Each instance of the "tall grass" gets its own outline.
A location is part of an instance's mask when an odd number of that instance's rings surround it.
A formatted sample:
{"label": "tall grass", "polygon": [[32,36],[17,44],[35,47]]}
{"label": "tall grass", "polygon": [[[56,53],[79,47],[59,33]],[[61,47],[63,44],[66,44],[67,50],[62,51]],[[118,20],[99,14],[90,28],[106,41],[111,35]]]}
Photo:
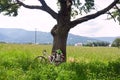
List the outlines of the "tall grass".
{"label": "tall grass", "polygon": [[[37,45],[19,44],[0,44],[0,80],[120,80],[120,50],[117,48],[112,48],[96,47],[92,48],[88,47],[80,47],[68,46],[67,49],[67,63],[64,63],[58,66],[57,66],[50,64],[44,64],[36,62],[34,62],[34,58],[39,55],[41,55],[42,51],[42,50],[46,49],[50,54],[52,46],[48,45]],[[71,62],[70,59],[73,59]]]}
{"label": "tall grass", "polygon": [[97,61],[106,63],[110,61],[113,61],[119,58],[120,58],[120,49],[113,47],[80,47],[68,46],[67,51],[68,55],[67,53],[68,57],[68,60],[70,56],[71,57],[77,59],[75,60],[82,62],[80,61],[88,62],[92,62]]}

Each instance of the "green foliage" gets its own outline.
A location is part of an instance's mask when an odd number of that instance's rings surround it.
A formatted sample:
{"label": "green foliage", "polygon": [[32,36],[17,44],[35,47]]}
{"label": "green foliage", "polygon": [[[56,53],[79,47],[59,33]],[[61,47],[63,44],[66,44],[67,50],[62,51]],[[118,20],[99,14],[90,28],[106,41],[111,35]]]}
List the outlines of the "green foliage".
{"label": "green foliage", "polygon": [[107,19],[113,19],[113,17],[116,21],[117,19],[120,25],[120,6],[119,8],[120,4],[120,0],[115,7],[113,9],[111,13],[112,16]]}
{"label": "green foliage", "polygon": [[[68,59],[66,63],[61,64],[58,66],[56,66],[52,64],[43,64],[36,62],[34,62],[34,58],[39,55],[41,55],[40,53],[45,49],[50,53],[51,46],[47,45],[37,45],[29,44],[25,45],[21,44],[0,44],[0,80],[119,80],[120,78],[120,56],[119,58],[120,54],[119,55],[120,50],[116,48],[112,48],[94,47],[93,48],[87,47],[79,47],[69,46],[68,49]],[[73,55],[76,60],[74,62],[70,62],[69,59],[71,57],[73,57]]]}
{"label": "green foliage", "polygon": [[111,43],[102,41],[99,41],[95,42],[90,42],[83,45],[86,46],[92,46],[90,47],[99,46],[105,46],[103,47],[108,46],[109,46],[109,44]]}
{"label": "green foliage", "polygon": [[[107,18],[109,19],[113,19],[114,17],[114,19],[119,21],[120,22],[120,13],[117,9],[111,12],[112,17]],[[120,23],[119,23],[119,24],[120,24]]]}
{"label": "green foliage", "polygon": [[120,38],[117,38],[113,41],[112,46],[114,47],[118,47],[119,49],[120,45]]}
{"label": "green foliage", "polygon": [[0,13],[3,12],[4,12],[4,15],[15,16],[19,15],[18,14],[18,10],[19,6],[20,5],[16,4],[15,0],[0,0]]}
{"label": "green foliage", "polygon": [[[71,16],[75,16],[79,14],[83,14],[81,13],[83,12],[87,13],[90,12],[91,9],[94,9],[94,0],[85,0],[85,3],[81,2],[81,0],[72,0],[72,4],[73,3]],[[3,12],[4,12],[5,15],[13,16],[17,16],[18,14],[18,8],[21,6],[17,4],[16,0],[0,0],[0,13]],[[59,6],[59,3],[58,4]]]}
{"label": "green foliage", "polygon": [[92,9],[96,9],[94,7],[94,0],[85,0],[85,3],[82,3],[81,0],[72,0],[73,3],[71,16],[73,16],[73,17],[79,14],[83,15],[81,14],[85,12],[86,13],[87,13],[91,11]]}

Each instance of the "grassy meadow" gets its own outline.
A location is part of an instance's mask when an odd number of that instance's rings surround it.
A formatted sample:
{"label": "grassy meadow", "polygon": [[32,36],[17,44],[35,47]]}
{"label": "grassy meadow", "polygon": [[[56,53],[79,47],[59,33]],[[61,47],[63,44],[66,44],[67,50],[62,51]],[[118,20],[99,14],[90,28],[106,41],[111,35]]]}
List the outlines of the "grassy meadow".
{"label": "grassy meadow", "polygon": [[24,44],[0,44],[0,80],[120,80],[120,49],[111,47],[86,47],[72,46],[68,46],[67,49],[67,62],[65,63],[63,63],[58,66],[56,66],[52,64],[43,64],[36,62],[34,62],[34,58],[39,55],[41,55],[41,54],[44,49],[47,50],[48,53],[52,52],[51,51],[52,46],[50,45],[42,45]]}

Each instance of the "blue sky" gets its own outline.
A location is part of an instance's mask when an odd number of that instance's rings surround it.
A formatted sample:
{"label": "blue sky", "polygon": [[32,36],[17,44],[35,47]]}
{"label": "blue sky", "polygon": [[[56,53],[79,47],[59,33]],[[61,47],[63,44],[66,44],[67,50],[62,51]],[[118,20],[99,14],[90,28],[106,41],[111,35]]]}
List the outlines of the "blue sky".
{"label": "blue sky", "polygon": [[[4,15],[0,14],[0,28],[20,28],[28,30],[35,30],[36,27],[37,29],[37,30],[46,32],[50,32],[50,31],[52,28],[56,23],[56,21],[48,14],[42,11],[38,10],[33,10],[27,9],[22,7],[19,11],[19,15],[17,17],[13,17],[3,16]],[[113,20],[106,20],[107,16],[108,15],[103,15],[97,18],[83,23],[78,25],[74,28],[70,30],[70,33],[76,34],[77,35],[93,37],[97,37],[114,36],[120,36],[120,25],[118,25],[118,23]],[[115,0],[95,0],[95,2],[97,10],[99,10],[105,7],[113,1]],[[46,0],[50,6],[51,7],[56,11],[57,11],[56,3],[55,0]],[[39,2],[37,3],[37,0],[34,0],[34,3],[33,0],[26,0],[26,4],[37,4],[39,5]],[[83,1],[85,0],[81,0]]]}

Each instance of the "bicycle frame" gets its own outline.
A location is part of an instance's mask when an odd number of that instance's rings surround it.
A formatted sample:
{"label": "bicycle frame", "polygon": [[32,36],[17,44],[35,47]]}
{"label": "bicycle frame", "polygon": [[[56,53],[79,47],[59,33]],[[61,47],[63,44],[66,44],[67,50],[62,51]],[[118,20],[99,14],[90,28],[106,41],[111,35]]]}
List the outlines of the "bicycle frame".
{"label": "bicycle frame", "polygon": [[59,61],[55,60],[57,59],[56,53],[52,54],[53,55],[48,55],[47,51],[45,50],[44,49],[42,53],[43,55],[42,56],[38,56],[34,59],[37,60],[41,63],[50,62],[51,63],[55,63],[55,65],[57,65],[61,63],[63,61]]}

